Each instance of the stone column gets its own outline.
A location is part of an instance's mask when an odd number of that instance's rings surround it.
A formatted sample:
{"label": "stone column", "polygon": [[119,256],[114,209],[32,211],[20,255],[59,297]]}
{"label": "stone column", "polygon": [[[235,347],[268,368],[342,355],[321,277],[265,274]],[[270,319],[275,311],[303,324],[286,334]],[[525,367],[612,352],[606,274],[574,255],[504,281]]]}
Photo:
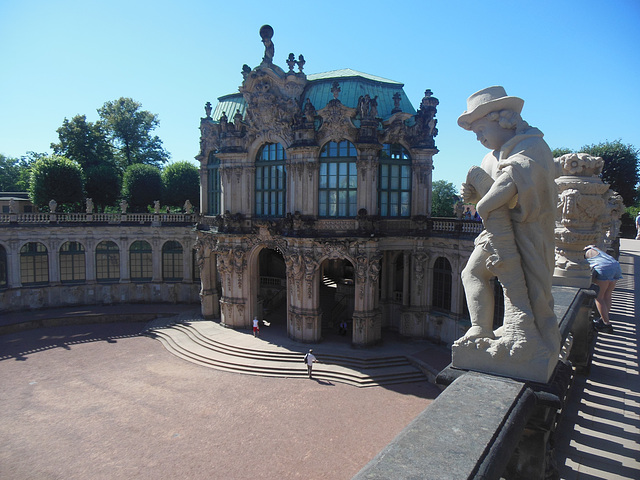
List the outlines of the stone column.
{"label": "stone column", "polygon": [[251,326],[251,320],[246,306],[249,302],[248,285],[249,281],[247,273],[247,269],[246,250],[239,245],[228,246],[226,251],[218,253],[218,268],[222,277],[222,298],[220,299],[221,313],[221,322],[223,325],[235,328],[247,328]]}
{"label": "stone column", "polygon": [[209,207],[208,200],[209,191],[208,193],[209,186],[208,177],[208,168],[201,161],[201,165],[199,169],[200,179],[200,214],[204,213],[211,214],[208,210]]}
{"label": "stone column", "polygon": [[310,343],[320,342],[321,338],[322,315],[319,305],[320,266],[311,251],[300,249],[293,249],[285,256],[285,262],[287,269],[287,329],[289,337],[298,341]]}
{"label": "stone column", "polygon": [[380,274],[382,253],[377,251],[361,252],[357,255],[355,268],[356,272],[352,344],[360,346],[375,345],[381,341],[381,315],[378,303],[378,285]]}
{"label": "stone column", "polygon": [[406,251],[406,257],[409,262],[410,268],[407,268],[407,263],[405,263],[405,270],[409,270],[411,274],[410,291],[410,302],[403,305],[400,333],[407,336],[416,337],[425,337],[427,330],[427,308],[430,291],[428,287],[429,283],[426,278],[428,270],[427,265],[429,257],[423,250],[410,254]]}
{"label": "stone column", "polygon": [[358,210],[364,208],[369,215],[377,215],[378,211],[377,199],[378,199],[377,191],[378,179],[378,167],[379,163],[378,158],[381,145],[366,145],[358,144],[359,156],[357,162],[358,179],[357,200]]}
{"label": "stone column", "polygon": [[432,171],[433,169],[433,155],[439,151],[436,149],[411,149],[412,161],[412,182],[411,205],[411,216],[419,215],[430,216],[431,210]]}
{"label": "stone column", "polygon": [[603,222],[609,220],[606,194],[610,187],[597,176],[601,173],[604,162],[601,157],[593,157],[585,153],[563,155],[556,159],[557,173],[556,183],[558,187],[558,207],[556,217],[555,239],[556,261],[553,281],[554,285],[588,288],[592,282],[589,264],[584,258],[583,250],[588,244],[601,245],[603,238]]}

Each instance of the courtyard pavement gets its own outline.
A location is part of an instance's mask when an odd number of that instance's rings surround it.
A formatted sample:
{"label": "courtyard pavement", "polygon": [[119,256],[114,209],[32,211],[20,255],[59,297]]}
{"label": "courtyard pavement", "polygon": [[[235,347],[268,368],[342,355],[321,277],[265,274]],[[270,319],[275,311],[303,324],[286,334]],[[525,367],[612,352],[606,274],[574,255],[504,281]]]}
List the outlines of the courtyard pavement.
{"label": "courtyard pavement", "polygon": [[[127,305],[112,307],[85,307],[47,310],[0,316],[0,370],[2,417],[0,421],[0,478],[10,480],[33,479],[350,479],[438,395],[438,388],[422,382],[364,389],[322,380],[267,378],[218,371],[186,362],[168,353],[158,341],[140,335],[146,321],[101,323],[118,314],[140,319],[148,315],[194,315],[198,307],[178,305]],[[640,311],[640,282],[635,282],[635,271],[640,272],[640,241],[622,240],[620,260],[624,276],[615,290],[612,317],[615,334],[599,334],[589,375],[575,379],[572,396],[557,431],[556,451],[562,479],[640,479],[640,389],[637,316]],[[424,362],[442,363],[441,351],[425,349]],[[332,349],[331,340],[313,347],[319,357]]]}

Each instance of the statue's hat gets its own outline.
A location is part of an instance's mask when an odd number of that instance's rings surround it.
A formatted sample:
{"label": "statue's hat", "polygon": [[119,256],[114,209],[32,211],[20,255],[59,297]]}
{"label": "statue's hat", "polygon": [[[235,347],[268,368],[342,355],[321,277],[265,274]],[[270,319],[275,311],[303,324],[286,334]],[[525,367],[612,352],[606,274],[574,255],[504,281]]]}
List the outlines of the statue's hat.
{"label": "statue's hat", "polygon": [[507,109],[512,110],[518,113],[522,111],[524,100],[517,97],[507,96],[505,89],[501,86],[492,86],[479,91],[471,95],[467,100],[467,109],[458,119],[458,125],[467,130],[471,130],[471,124],[491,112]]}

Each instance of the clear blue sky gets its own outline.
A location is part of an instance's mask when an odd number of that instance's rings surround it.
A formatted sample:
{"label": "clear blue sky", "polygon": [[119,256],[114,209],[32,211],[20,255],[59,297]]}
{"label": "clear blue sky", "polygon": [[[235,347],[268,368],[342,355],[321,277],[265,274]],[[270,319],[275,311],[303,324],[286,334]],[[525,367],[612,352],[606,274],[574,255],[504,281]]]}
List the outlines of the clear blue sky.
{"label": "clear blue sky", "polygon": [[245,63],[252,67],[260,64],[264,51],[258,32],[261,25],[268,23],[274,27],[275,63],[283,67],[289,52],[306,56],[306,74],[349,68],[403,82],[409,99],[417,107],[428,87],[439,100],[437,145],[440,151],[434,158],[434,180],[447,180],[459,186],[471,165],[478,164],[485,151],[472,134],[461,129],[456,122],[470,94],[489,85],[503,85],[509,94],[525,99],[523,118],[543,131],[551,147],[579,148],[584,145],[619,139],[640,148],[640,0],[592,1],[488,1],[434,0],[357,2],[326,0],[319,2],[185,0],[177,1],[0,0],[0,153],[17,158],[29,151],[48,152],[64,119],[84,113],[91,122],[98,119],[96,110],[106,102],[124,96],[140,102],[143,108],[159,115],[160,128],[155,131],[174,160],[193,160],[199,148],[199,122],[205,102],[236,91],[242,80],[241,67]]}

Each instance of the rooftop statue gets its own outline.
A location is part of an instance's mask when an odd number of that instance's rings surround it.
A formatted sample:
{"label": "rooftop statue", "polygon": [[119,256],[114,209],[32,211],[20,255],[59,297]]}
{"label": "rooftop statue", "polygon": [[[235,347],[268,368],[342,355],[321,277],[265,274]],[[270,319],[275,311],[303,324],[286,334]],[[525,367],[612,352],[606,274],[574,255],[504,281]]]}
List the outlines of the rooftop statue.
{"label": "rooftop statue", "polygon": [[[528,125],[520,116],[524,102],[521,98],[507,96],[503,87],[488,87],[471,95],[467,101],[467,110],[457,119],[460,126],[475,133],[479,142],[490,150],[479,167],[472,167],[461,189],[465,202],[475,203],[485,228],[475,241],[475,246],[462,275],[472,326],[452,347],[453,366],[518,378],[544,382],[549,380],[557,363],[560,346],[560,336],[551,291],[554,263],[554,231],[556,202],[555,167],[552,153],[539,130]],[[494,293],[492,281],[496,276],[504,289],[505,307],[503,326],[493,331]]]}

